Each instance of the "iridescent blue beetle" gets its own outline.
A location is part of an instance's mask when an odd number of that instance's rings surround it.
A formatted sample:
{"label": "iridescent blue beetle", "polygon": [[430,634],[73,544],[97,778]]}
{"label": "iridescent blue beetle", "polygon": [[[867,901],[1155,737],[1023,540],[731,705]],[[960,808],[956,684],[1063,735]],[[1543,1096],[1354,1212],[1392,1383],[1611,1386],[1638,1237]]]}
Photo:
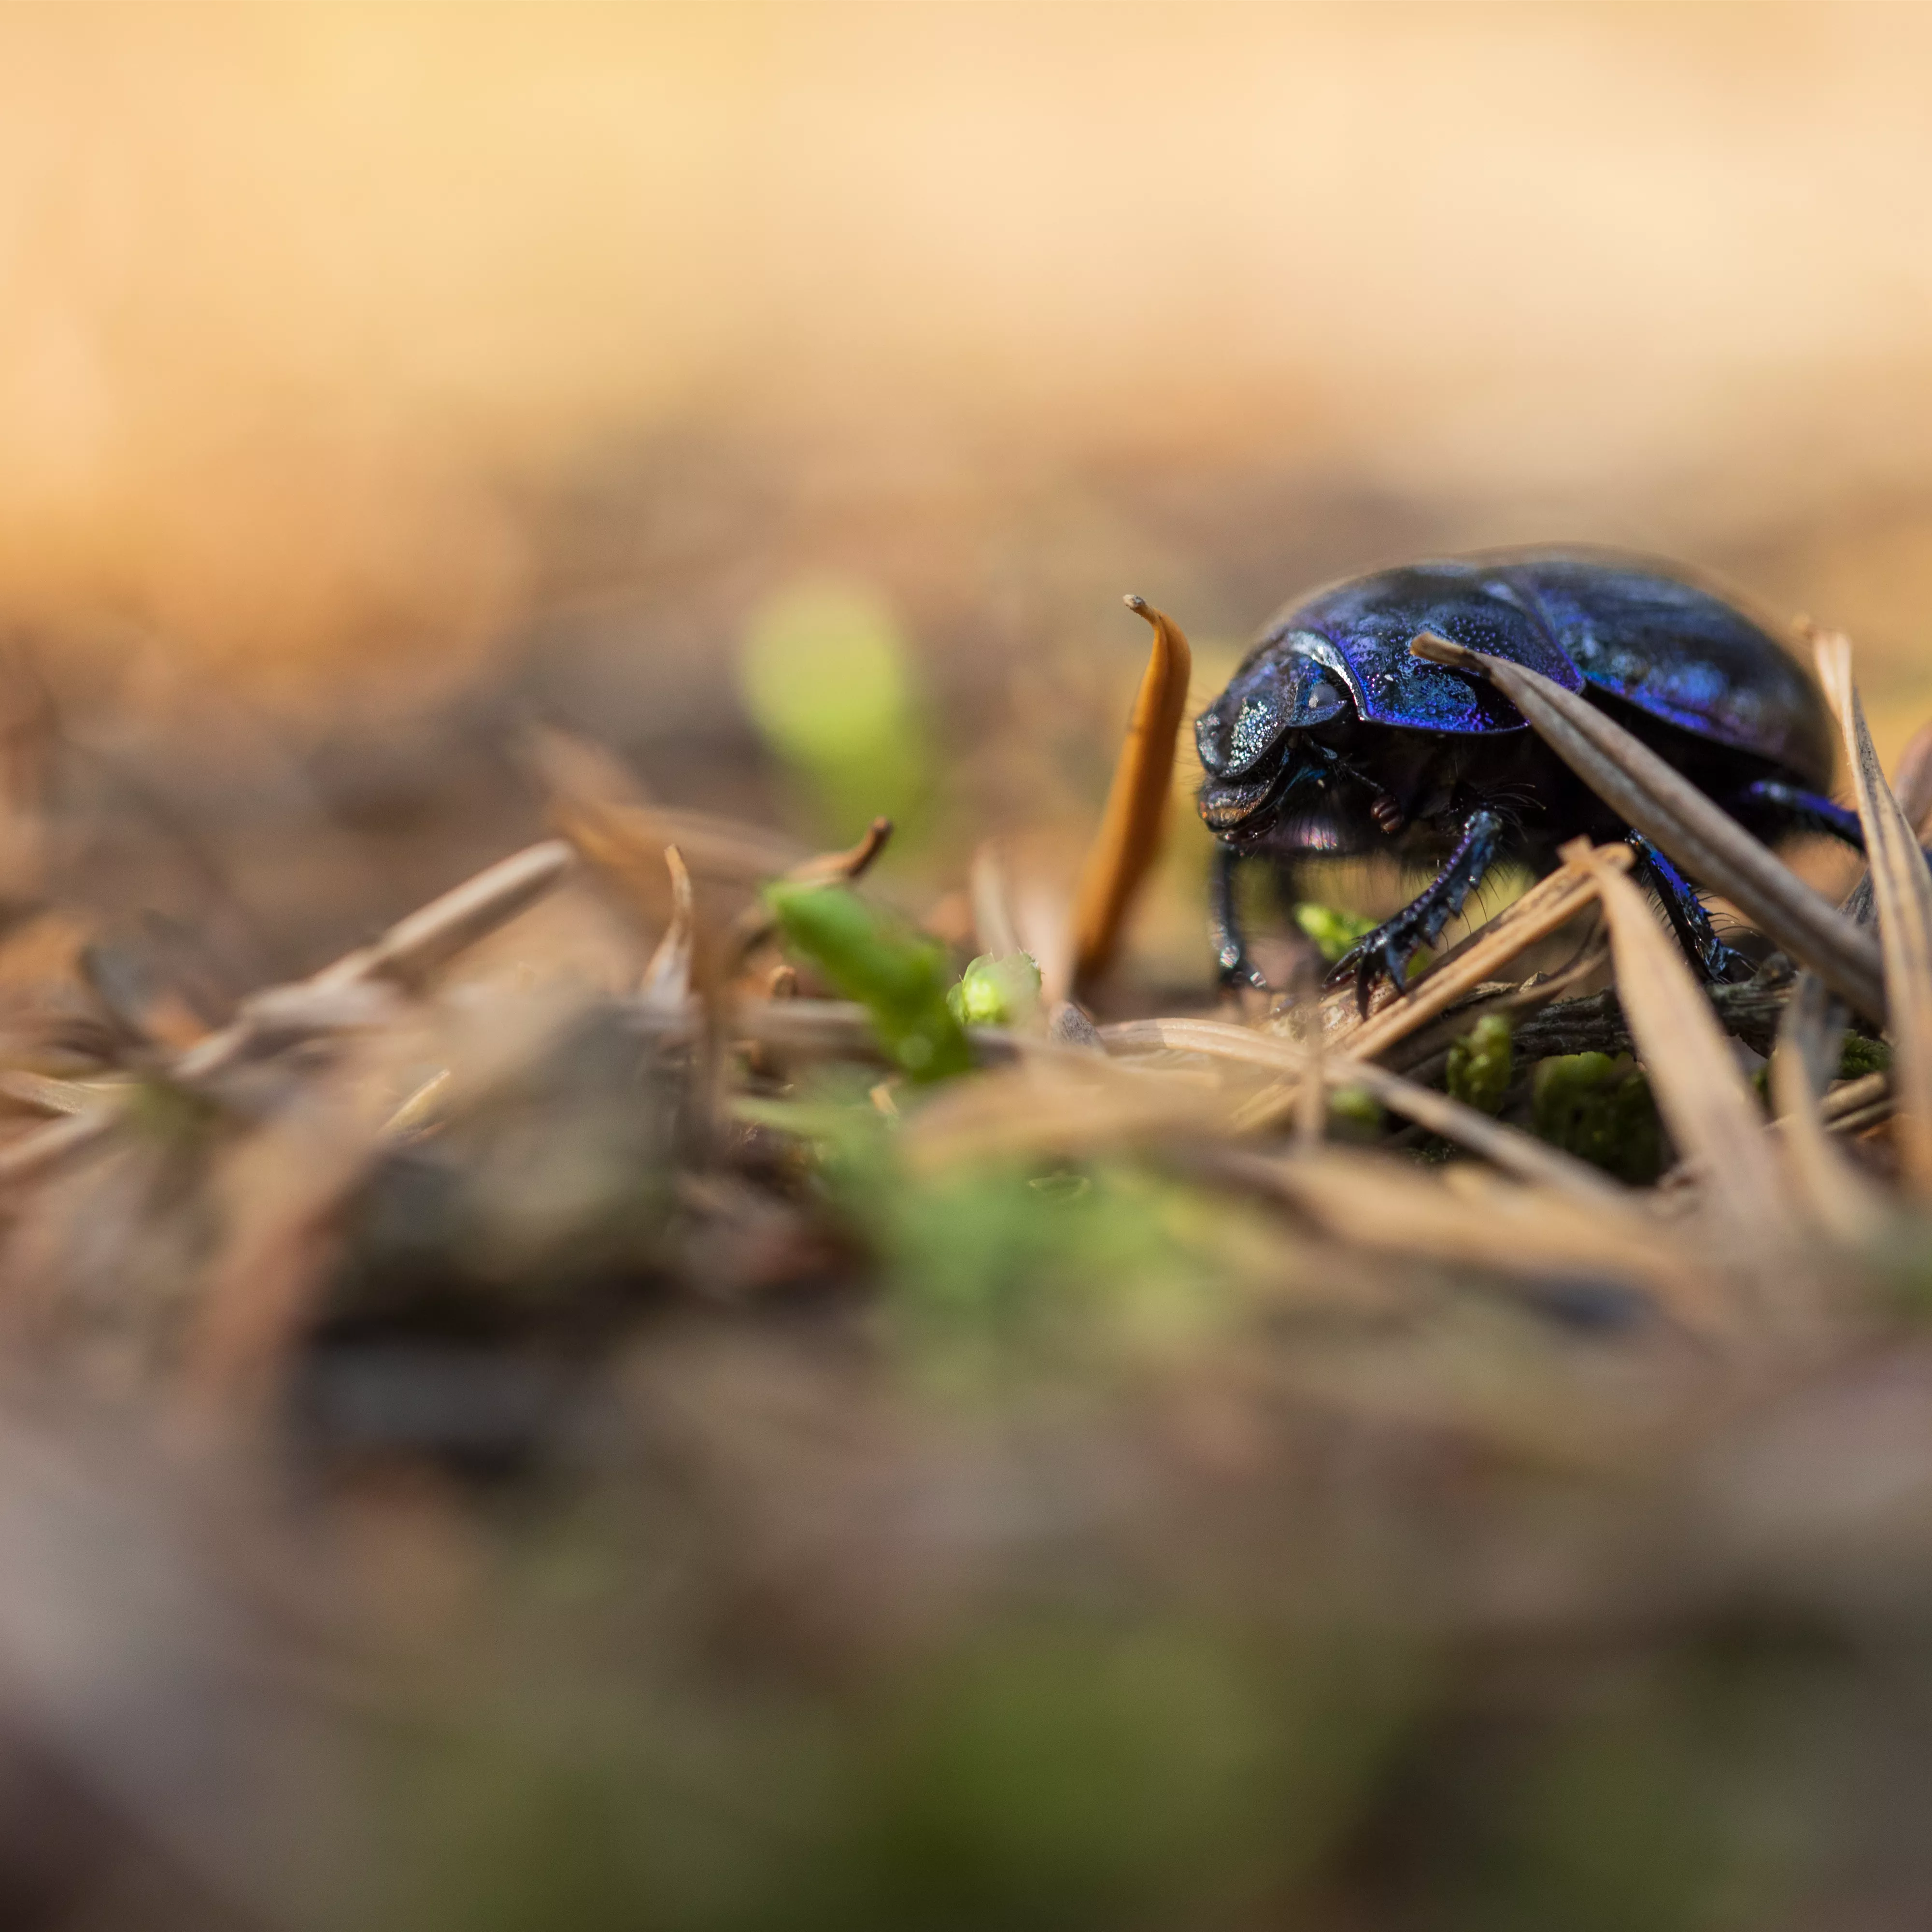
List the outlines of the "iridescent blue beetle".
{"label": "iridescent blue beetle", "polygon": [[1749,829],[1767,840],[1810,830],[1862,844],[1856,814],[1828,799],[1836,736],[1822,693],[1809,674],[1763,626],[1724,598],[1653,562],[1609,554],[1526,550],[1412,565],[1320,590],[1274,621],[1196,728],[1204,781],[1198,810],[1219,842],[1214,922],[1222,977],[1229,983],[1265,984],[1250,960],[1235,909],[1234,869],[1241,860],[1378,852],[1442,861],[1434,881],[1340,961],[1330,979],[1354,975],[1362,1006],[1383,977],[1402,991],[1404,962],[1433,940],[1499,857],[1550,870],[1558,845],[1576,836],[1628,840],[1687,952],[1713,981],[1743,976],[1748,964],[1715,936],[1691,881],[1582,785],[1500,694],[1465,674],[1412,656],[1409,645],[1424,631],[1516,662],[1587,696],[1661,753]]}

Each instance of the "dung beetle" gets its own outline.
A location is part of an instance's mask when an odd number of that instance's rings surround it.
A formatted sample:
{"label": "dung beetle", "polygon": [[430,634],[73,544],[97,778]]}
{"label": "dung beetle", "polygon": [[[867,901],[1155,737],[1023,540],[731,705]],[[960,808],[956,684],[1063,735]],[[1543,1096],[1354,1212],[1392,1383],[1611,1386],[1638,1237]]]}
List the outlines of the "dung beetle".
{"label": "dung beetle", "polygon": [[1197,725],[1202,818],[1218,839],[1212,927],[1224,983],[1266,985],[1250,959],[1236,911],[1235,868],[1251,857],[1287,867],[1304,856],[1375,853],[1440,862],[1432,883],[1338,961],[1330,980],[1354,975],[1362,1009],[1382,979],[1405,991],[1403,965],[1417,948],[1432,942],[1499,858],[1550,871],[1558,846],[1576,836],[1628,841],[1687,953],[1713,982],[1744,976],[1749,964],[1716,936],[1693,883],[1586,788],[1499,694],[1466,674],[1412,656],[1410,644],[1425,631],[1531,668],[1610,712],[1761,838],[1822,832],[1863,849],[1856,814],[1828,799],[1835,735],[1821,690],[1765,626],[1726,598],[1656,562],[1610,554],[1539,550],[1503,552],[1391,568],[1322,590],[1277,616]]}

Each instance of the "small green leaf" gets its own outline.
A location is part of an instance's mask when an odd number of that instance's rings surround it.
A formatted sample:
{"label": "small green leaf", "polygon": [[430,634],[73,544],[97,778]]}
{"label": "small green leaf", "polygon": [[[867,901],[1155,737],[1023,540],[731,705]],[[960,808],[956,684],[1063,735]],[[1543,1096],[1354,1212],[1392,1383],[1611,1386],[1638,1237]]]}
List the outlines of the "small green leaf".
{"label": "small green leaf", "polygon": [[813,964],[840,994],[865,1005],[882,1043],[896,1063],[915,1082],[934,1082],[964,1071],[972,1064],[970,1046],[947,998],[948,974],[944,950],[937,942],[906,932],[881,917],[852,892],[842,886],[780,882],[766,887],[765,896],[788,944]]}

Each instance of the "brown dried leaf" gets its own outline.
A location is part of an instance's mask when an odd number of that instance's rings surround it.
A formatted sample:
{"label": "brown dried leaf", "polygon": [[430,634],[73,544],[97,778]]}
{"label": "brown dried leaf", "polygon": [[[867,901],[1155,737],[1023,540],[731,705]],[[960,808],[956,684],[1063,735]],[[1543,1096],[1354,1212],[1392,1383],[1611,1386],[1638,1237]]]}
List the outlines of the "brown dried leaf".
{"label": "brown dried leaf", "polygon": [[1132,900],[1159,852],[1172,791],[1175,746],[1186,704],[1192,657],[1187,639],[1169,618],[1136,596],[1125,601],[1154,628],[1154,645],[1115,771],[1100,826],[1084,866],[1073,914],[1073,986],[1076,993],[1090,988],[1112,965]]}

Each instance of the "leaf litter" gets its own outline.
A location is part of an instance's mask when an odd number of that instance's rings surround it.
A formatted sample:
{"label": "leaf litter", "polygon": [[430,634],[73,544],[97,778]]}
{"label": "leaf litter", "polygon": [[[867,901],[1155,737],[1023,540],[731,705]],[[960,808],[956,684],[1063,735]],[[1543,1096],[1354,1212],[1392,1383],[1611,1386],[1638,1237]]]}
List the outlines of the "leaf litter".
{"label": "leaf litter", "polygon": [[[0,1445],[0,1664],[48,1691],[8,1720],[18,1752],[62,1762],[142,1841],[165,1844],[182,1923],[612,1927],[1708,1924],[1714,1898],[1770,1899],[1787,1922],[1846,1922],[1880,1772],[1895,1780],[1900,1896],[1932,1901],[1912,1716],[1888,1691],[1932,1628],[1932,1354],[1924,1341],[1932,894],[1910,820],[1874,759],[1841,644],[1821,646],[1874,857],[1869,901],[1834,909],[1594,712],[1484,660],[1536,728],[1778,947],[1748,988],[1701,988],[1616,848],[1586,846],[1364,1018],[1349,997],[1156,1006],[1125,942],[1164,826],[1189,656],[1178,629],[1151,610],[1154,651],[1077,896],[1048,904],[1000,840],[980,842],[949,928],[890,869],[887,823],[824,855],[732,820],[662,807],[609,752],[551,732],[530,750],[556,835],[488,867],[338,960],[199,1020],[186,994],[113,1000],[79,973],[10,1008],[0,1161],[11,1390]],[[140,1714],[176,1700],[213,1736],[194,1778],[158,1779]],[[1757,1821],[1769,1801],[1812,1821],[1804,1859],[1768,1843]],[[146,1592],[140,1628],[73,1607]]]}

